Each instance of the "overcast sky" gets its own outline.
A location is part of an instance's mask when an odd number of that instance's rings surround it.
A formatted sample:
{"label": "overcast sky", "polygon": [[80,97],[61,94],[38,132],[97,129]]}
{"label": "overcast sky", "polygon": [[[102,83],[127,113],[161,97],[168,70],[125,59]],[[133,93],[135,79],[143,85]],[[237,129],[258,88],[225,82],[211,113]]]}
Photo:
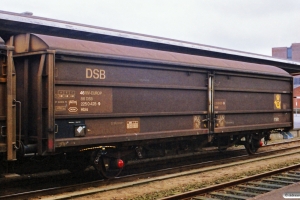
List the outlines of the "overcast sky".
{"label": "overcast sky", "polygon": [[75,0],[1,0],[1,5],[0,10],[20,13],[27,11],[32,12],[35,16],[39,16],[73,22],[94,25],[101,27],[109,28],[175,39],[238,50],[267,55],[271,55],[271,48],[283,46],[288,47],[293,43],[300,43],[300,0],[105,0],[85,0],[81,1]]}

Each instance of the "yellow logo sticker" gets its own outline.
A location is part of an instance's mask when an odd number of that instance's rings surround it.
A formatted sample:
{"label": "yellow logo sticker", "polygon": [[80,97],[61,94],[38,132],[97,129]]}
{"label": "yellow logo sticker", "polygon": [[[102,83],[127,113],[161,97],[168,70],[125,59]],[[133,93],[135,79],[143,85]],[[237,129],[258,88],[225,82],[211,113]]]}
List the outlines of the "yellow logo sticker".
{"label": "yellow logo sticker", "polygon": [[281,94],[274,94],[274,109],[281,109]]}

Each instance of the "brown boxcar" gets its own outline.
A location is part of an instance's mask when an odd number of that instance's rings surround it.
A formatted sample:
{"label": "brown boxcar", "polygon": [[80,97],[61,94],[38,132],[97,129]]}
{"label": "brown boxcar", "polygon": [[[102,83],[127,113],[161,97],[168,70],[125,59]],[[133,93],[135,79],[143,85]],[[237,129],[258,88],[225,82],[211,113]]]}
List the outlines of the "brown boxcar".
{"label": "brown boxcar", "polygon": [[1,155],[0,159],[11,161],[16,159],[16,150],[18,147],[16,143],[16,107],[15,94],[16,90],[15,85],[16,78],[14,69],[13,58],[13,48],[5,45],[4,41],[0,37],[0,126],[1,130],[0,131],[0,155]]}
{"label": "brown boxcar", "polygon": [[[17,100],[22,102],[22,133],[25,152],[35,151],[40,155],[44,155],[63,152],[86,151],[94,151],[94,163],[98,164],[99,158],[104,166],[104,171],[115,165],[123,166],[119,159],[128,156],[133,151],[139,159],[149,156],[151,149],[157,150],[157,154],[164,154],[173,150],[194,148],[212,144],[224,149],[235,144],[244,144],[250,154],[257,150],[261,138],[269,136],[271,131],[278,129],[284,130],[292,127],[292,76],[277,67],[163,51],[118,45],[33,34],[23,34],[11,38],[8,44],[15,46],[15,62],[17,74]],[[36,148],[26,148],[30,145],[36,145]],[[109,161],[101,160],[105,156]]]}

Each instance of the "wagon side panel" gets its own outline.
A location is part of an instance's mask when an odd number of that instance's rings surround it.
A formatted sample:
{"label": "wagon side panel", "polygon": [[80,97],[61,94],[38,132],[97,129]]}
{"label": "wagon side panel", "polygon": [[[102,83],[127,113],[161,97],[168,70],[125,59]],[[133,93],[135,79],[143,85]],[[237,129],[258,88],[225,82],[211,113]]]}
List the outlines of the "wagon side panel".
{"label": "wagon side panel", "polygon": [[55,78],[55,98],[54,106],[56,123],[58,127],[58,133],[56,133],[56,146],[60,147],[81,145],[102,144],[117,142],[185,136],[204,134],[208,133],[207,124],[202,122],[207,116],[207,72],[203,71],[189,70],[178,67],[170,67],[161,65],[130,62],[125,62],[121,63],[114,60],[87,60],[83,58],[79,62],[78,58],[65,58],[56,61]]}
{"label": "wagon side panel", "polygon": [[216,133],[244,131],[251,130],[265,130],[282,127],[280,128],[292,127],[293,118],[292,113],[292,79],[289,77],[277,77],[258,75],[216,73],[214,85],[215,90],[214,97],[215,131]]}

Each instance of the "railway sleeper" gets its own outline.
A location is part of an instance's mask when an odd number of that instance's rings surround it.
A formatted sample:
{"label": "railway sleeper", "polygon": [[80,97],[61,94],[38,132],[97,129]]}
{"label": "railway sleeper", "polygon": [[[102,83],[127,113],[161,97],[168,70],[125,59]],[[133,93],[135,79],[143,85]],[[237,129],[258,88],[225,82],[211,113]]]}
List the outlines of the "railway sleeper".
{"label": "railway sleeper", "polygon": [[247,191],[256,191],[260,193],[269,192],[273,190],[272,188],[259,187],[255,186],[247,185],[238,185],[237,187],[241,188]]}
{"label": "railway sleeper", "polygon": [[274,176],[274,178],[281,180],[287,181],[298,182],[300,181],[300,179],[298,178],[293,177],[281,176]]}
{"label": "railway sleeper", "polygon": [[222,198],[237,199],[249,199],[249,196],[245,196],[239,195],[230,194],[215,192],[213,192],[209,194],[213,197]]}
{"label": "railway sleeper", "polygon": [[285,173],[287,174],[283,174],[289,177],[299,178],[300,180],[300,175],[289,173]]}
{"label": "railway sleeper", "polygon": [[272,188],[277,189],[285,186],[286,185],[276,184],[272,184],[260,182],[250,182],[248,183],[256,186],[259,186],[268,188]]}
{"label": "railway sleeper", "polygon": [[192,200],[220,200],[215,198],[210,198],[201,196],[197,197],[193,197]]}
{"label": "railway sleeper", "polygon": [[233,194],[246,196],[253,197],[257,196],[258,194],[259,193],[249,192],[239,190],[227,189],[222,190],[227,193]]}
{"label": "railway sleeper", "polygon": [[265,179],[264,182],[267,182],[280,184],[287,186],[286,185],[294,184],[296,182],[289,181],[285,181],[273,179]]}

